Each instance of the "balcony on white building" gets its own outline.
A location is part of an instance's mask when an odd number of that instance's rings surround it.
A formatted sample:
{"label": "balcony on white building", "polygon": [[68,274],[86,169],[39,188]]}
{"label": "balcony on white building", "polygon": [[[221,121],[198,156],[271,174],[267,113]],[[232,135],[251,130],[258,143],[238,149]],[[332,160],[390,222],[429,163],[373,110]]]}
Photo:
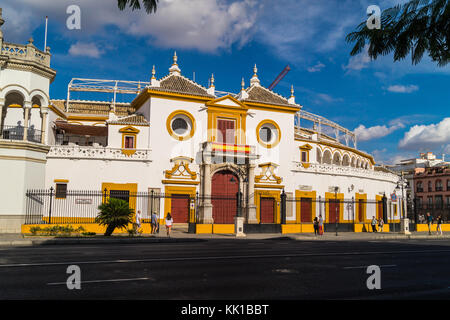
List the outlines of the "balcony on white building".
{"label": "balcony on white building", "polygon": [[113,160],[132,161],[151,162],[151,149],[127,149],[127,151],[134,151],[123,153],[124,149],[120,148],[103,147],[96,144],[93,146],[65,145],[59,145],[51,146],[46,158],[51,159],[75,159],[98,160]]}
{"label": "balcony on white building", "polygon": [[395,183],[398,181],[398,177],[396,174],[387,172],[380,171],[376,171],[372,169],[357,168],[349,166],[338,165],[328,164],[324,164],[310,163],[306,166],[301,162],[297,161],[293,161],[292,171],[297,172],[332,175],[365,178],[369,179],[387,181]]}

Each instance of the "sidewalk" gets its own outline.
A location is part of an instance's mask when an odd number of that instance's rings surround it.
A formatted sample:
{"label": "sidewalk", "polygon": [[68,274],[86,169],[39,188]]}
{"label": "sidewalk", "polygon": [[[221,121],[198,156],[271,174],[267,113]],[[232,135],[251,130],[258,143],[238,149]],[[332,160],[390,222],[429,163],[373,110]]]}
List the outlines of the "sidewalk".
{"label": "sidewalk", "polygon": [[432,239],[450,239],[450,233],[445,233],[441,236],[434,233],[428,236],[428,232],[413,232],[409,235],[397,233],[363,233],[341,232],[337,235],[331,231],[321,236],[315,236],[313,233],[309,234],[291,234],[267,233],[247,234],[246,237],[237,237],[232,234],[194,234],[175,230],[169,239],[163,232],[156,235],[145,234],[135,237],[131,237],[127,235],[107,237],[100,236],[94,237],[65,237],[43,236],[25,236],[21,234],[0,234],[0,247],[11,246],[30,246],[45,245],[66,244],[121,243],[171,243],[207,241],[213,239],[256,240],[281,239],[304,241],[370,241],[383,240]]}

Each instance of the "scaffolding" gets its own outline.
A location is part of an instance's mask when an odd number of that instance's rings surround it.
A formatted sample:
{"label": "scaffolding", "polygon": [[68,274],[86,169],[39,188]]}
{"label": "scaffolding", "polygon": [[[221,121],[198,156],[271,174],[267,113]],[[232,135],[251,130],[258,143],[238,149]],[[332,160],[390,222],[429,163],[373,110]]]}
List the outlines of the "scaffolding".
{"label": "scaffolding", "polygon": [[151,82],[137,81],[114,80],[92,79],[74,78],[69,82],[67,91],[66,112],[69,110],[70,99],[71,97],[71,92],[87,92],[108,93],[112,93],[113,97],[112,104],[114,109],[115,109],[117,94],[124,94],[137,95],[141,92],[142,88],[148,87]]}
{"label": "scaffolding", "polygon": [[314,131],[316,131],[320,140],[322,132],[322,125],[327,126],[334,129],[335,137],[338,142],[342,132],[346,146],[350,146],[349,145],[350,140],[352,140],[354,149],[358,148],[357,147],[357,141],[356,134],[353,132],[326,118],[303,110],[296,113],[295,124],[296,129],[301,129],[300,122],[301,119],[312,121],[314,125]]}

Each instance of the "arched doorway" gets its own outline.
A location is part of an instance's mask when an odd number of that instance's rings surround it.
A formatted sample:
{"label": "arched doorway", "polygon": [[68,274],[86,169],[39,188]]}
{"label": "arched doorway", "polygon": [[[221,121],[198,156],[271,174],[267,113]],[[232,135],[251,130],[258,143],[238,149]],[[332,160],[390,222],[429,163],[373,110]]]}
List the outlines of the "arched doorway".
{"label": "arched doorway", "polygon": [[213,175],[211,189],[212,187],[211,200],[213,207],[213,217],[214,223],[221,224],[234,224],[234,218],[237,213],[237,193],[239,190],[239,179],[236,174],[228,170],[224,170],[218,172]]}

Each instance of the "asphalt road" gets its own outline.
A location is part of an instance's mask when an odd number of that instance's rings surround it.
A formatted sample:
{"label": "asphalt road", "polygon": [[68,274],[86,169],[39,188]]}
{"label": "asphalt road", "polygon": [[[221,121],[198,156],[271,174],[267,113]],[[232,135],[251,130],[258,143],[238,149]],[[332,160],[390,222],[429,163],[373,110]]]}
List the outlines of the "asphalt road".
{"label": "asphalt road", "polygon": [[[0,299],[151,299],[238,300],[242,299],[285,300],[326,299],[450,299],[450,240],[408,240],[386,241],[335,241],[255,240],[233,240],[210,240],[199,242],[177,243],[54,245],[31,247],[0,248]],[[82,288],[69,290],[67,286],[67,279],[73,275],[66,270],[71,265],[79,266]],[[380,266],[380,289],[367,289],[367,279],[373,275],[366,272],[369,265]]]}

